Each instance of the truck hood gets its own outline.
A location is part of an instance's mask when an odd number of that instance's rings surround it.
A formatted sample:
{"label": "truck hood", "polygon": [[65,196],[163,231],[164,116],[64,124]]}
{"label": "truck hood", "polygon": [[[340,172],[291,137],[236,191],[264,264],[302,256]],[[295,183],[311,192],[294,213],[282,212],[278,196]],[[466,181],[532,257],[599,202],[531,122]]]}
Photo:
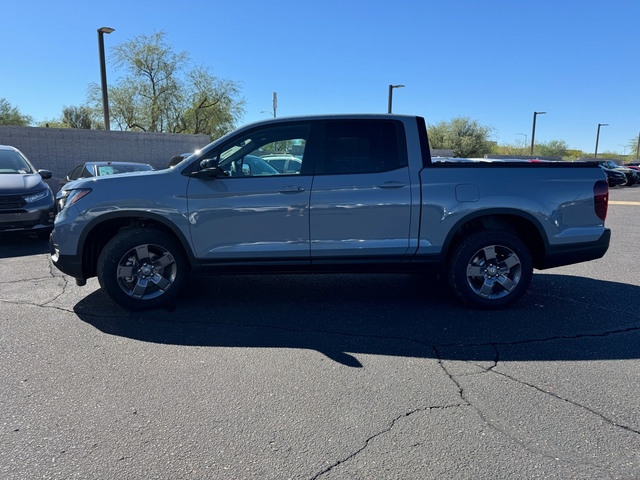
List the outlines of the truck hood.
{"label": "truck hood", "polygon": [[35,173],[33,174],[0,174],[0,194],[15,194],[24,195],[36,191],[46,189],[47,187],[39,173]]}

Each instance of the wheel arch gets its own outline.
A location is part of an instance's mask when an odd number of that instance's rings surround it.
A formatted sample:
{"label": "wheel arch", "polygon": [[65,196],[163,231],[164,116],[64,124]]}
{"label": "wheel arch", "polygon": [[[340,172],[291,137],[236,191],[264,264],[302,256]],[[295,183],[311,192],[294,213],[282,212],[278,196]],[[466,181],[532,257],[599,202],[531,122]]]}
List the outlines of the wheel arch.
{"label": "wheel arch", "polygon": [[102,215],[89,224],[84,230],[80,242],[82,250],[82,268],[83,278],[90,278],[96,276],[97,261],[105,245],[120,231],[125,228],[154,228],[164,232],[178,241],[191,267],[195,266],[197,262],[193,254],[188,240],[183,233],[170,221],[166,217],[149,212],[115,212]]}
{"label": "wheel arch", "polygon": [[445,242],[446,261],[448,262],[450,256],[460,242],[467,236],[478,231],[489,230],[507,231],[517,236],[526,246],[531,254],[534,268],[538,268],[543,264],[547,249],[547,244],[542,225],[532,216],[522,212],[508,209],[477,212],[460,219],[450,231]]}

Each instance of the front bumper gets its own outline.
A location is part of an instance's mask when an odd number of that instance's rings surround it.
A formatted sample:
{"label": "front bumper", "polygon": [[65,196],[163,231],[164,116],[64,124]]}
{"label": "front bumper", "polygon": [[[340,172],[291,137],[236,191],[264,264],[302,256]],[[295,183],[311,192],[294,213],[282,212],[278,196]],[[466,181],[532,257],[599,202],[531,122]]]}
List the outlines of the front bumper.
{"label": "front bumper", "polygon": [[20,211],[0,212],[0,232],[14,232],[37,233],[46,231],[50,231],[53,229],[55,214],[55,207],[53,205],[42,208],[25,209]]}

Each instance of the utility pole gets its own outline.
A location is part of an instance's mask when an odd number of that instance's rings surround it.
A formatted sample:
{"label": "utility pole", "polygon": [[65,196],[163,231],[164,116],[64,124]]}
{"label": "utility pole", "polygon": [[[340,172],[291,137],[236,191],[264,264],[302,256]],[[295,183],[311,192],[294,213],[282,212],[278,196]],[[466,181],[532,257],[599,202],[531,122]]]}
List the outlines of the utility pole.
{"label": "utility pole", "polygon": [[597,158],[598,147],[600,132],[601,126],[607,126],[610,124],[599,124],[601,123],[598,124],[596,142],[595,147],[594,158]]}
{"label": "utility pole", "polygon": [[531,137],[532,137],[530,149],[530,156],[533,156],[534,154],[535,131],[536,129],[536,119],[537,115],[540,115],[548,113],[546,112],[534,112],[533,115],[533,120],[532,133]]}
{"label": "utility pole", "polygon": [[393,89],[398,88],[403,88],[406,86],[404,85],[389,85],[388,92],[388,113],[391,114],[392,112],[392,105]]}
{"label": "utility pole", "polygon": [[107,80],[106,75],[104,39],[104,34],[109,34],[115,31],[113,28],[107,27],[102,27],[97,30],[98,36],[99,55],[101,78],[101,84],[103,104],[104,126],[106,131],[110,131],[110,122],[108,102]]}
{"label": "utility pole", "polygon": [[277,102],[277,92],[273,92],[273,117],[276,118]]}

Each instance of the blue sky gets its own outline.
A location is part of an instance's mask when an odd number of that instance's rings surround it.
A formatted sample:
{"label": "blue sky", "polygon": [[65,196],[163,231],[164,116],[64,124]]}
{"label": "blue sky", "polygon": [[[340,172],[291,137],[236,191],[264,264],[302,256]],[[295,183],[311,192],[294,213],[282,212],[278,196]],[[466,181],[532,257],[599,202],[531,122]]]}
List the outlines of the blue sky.
{"label": "blue sky", "polygon": [[379,2],[360,0],[287,1],[229,0],[185,1],[112,0],[98,3],[72,0],[61,2],[28,1],[3,3],[0,36],[0,97],[37,121],[60,117],[63,107],[84,104],[89,83],[100,83],[97,29],[106,25],[116,30],[105,38],[109,82],[123,75],[109,66],[110,48],[138,35],[163,31],[176,52],[187,52],[194,64],[207,66],[219,77],[241,82],[247,110],[242,123],[269,118],[273,92],[278,92],[278,116],[320,113],[387,112],[388,84],[403,84],[407,87],[394,90],[393,112],[424,116],[429,124],[464,115],[494,129],[492,139],[502,143],[530,142],[533,111],[548,112],[537,117],[536,141],[565,140],[570,147],[593,153],[598,123],[610,125],[601,129],[598,151],[629,153],[628,145],[640,132],[640,0],[522,0],[402,0]]}

